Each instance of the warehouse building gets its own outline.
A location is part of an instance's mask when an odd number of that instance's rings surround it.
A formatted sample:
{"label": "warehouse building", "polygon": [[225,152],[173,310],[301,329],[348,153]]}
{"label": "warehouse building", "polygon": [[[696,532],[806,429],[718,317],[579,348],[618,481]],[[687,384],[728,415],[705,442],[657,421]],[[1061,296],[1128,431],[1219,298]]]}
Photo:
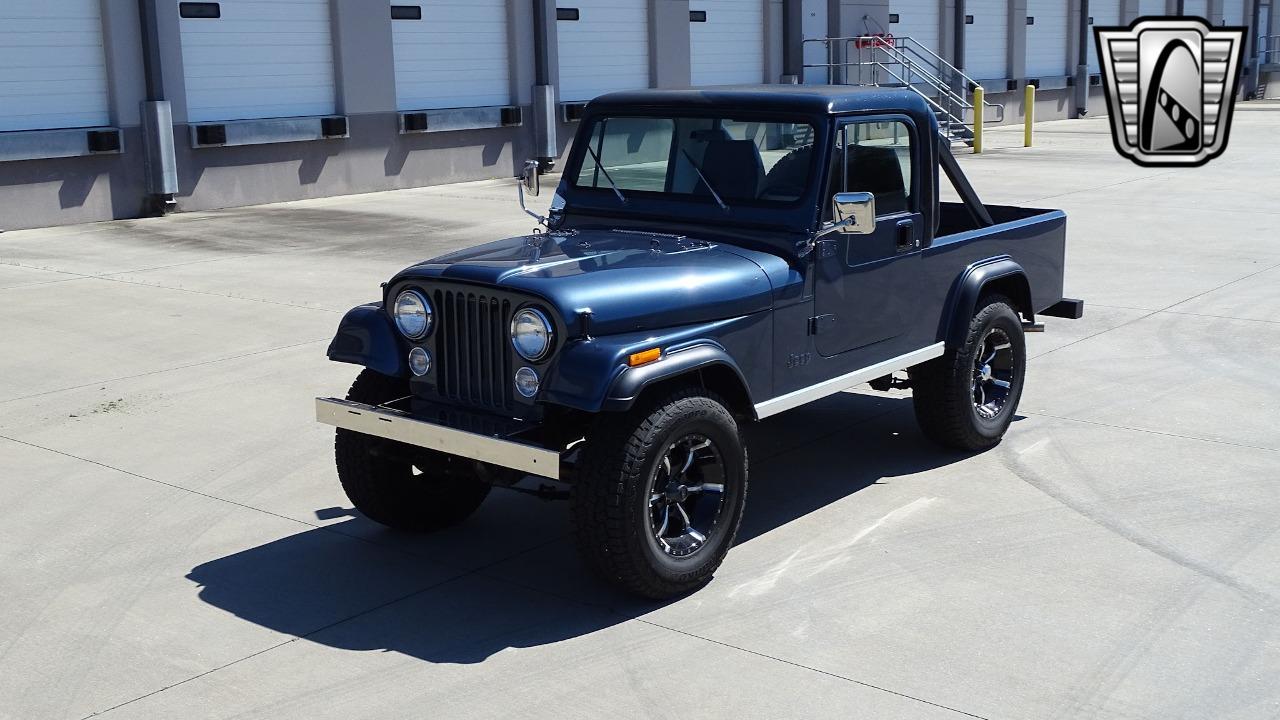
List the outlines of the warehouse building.
{"label": "warehouse building", "polygon": [[0,229],[24,228],[511,176],[531,157],[551,166],[566,148],[583,103],[606,90],[768,82],[887,82],[881,68],[866,65],[863,41],[822,40],[876,34],[954,67],[987,91],[989,121],[1019,122],[1024,85],[1038,85],[1038,120],[1105,112],[1093,43],[1084,26],[1122,24],[1142,15],[1183,14],[1204,16],[1214,25],[1250,25],[1244,92],[1280,92],[1280,13],[1271,13],[1271,0],[416,0],[220,0],[5,0],[0,3]]}

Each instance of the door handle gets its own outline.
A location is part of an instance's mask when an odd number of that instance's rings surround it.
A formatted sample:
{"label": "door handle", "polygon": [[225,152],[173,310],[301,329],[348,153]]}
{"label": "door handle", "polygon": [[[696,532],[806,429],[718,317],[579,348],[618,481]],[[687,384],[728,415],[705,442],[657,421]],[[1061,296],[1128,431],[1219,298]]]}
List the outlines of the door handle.
{"label": "door handle", "polygon": [[914,220],[900,220],[897,225],[896,250],[899,252],[914,250],[917,246],[914,229]]}

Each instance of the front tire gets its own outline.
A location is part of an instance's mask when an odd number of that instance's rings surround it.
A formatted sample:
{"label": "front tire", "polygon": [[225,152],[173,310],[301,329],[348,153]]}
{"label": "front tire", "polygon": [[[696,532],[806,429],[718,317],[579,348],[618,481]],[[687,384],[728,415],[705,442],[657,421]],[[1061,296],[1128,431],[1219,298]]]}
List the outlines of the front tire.
{"label": "front tire", "polygon": [[697,389],[683,389],[638,406],[628,413],[602,417],[588,436],[572,498],[572,513],[576,545],[586,564],[603,578],[630,592],[653,599],[665,599],[684,594],[707,583],[731,547],[743,514],[747,484],[747,456],[735,419],[718,397]]}
{"label": "front tire", "polygon": [[910,370],[914,407],[918,423],[926,437],[942,446],[969,451],[985,450],[999,443],[1013,419],[1023,388],[1026,366],[1025,339],[1021,321],[1011,301],[1002,296],[992,295],[981,298],[961,346],[948,349],[943,356],[917,366]]}
{"label": "front tire", "polygon": [[[340,428],[335,435],[335,456],[338,476],[345,492],[357,510],[376,522],[397,529],[415,531],[433,531],[453,525],[471,515],[488,495],[491,486],[478,480],[474,463],[461,458]],[[410,395],[408,381],[365,369],[358,376],[347,395],[347,400],[372,405],[388,403]]]}

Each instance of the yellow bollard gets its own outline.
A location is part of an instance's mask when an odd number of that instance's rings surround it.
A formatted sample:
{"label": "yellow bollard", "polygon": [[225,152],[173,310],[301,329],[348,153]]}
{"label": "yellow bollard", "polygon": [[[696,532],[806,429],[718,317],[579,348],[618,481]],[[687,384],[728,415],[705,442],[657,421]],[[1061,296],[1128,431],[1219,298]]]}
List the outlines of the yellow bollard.
{"label": "yellow bollard", "polygon": [[1033,130],[1036,87],[1031,84],[1027,84],[1025,88],[1024,105],[1024,117],[1025,121],[1024,134],[1024,147],[1032,147],[1033,143]]}
{"label": "yellow bollard", "polygon": [[979,86],[973,90],[974,119],[973,130],[974,135],[973,142],[973,154],[980,154],[982,151],[982,144],[984,105],[984,92],[983,88]]}

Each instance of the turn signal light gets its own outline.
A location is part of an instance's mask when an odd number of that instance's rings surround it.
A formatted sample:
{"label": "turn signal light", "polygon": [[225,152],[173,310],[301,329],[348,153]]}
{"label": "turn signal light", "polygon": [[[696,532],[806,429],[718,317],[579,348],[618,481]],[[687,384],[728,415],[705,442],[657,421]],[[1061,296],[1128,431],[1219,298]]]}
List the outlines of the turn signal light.
{"label": "turn signal light", "polygon": [[661,359],[661,348],[650,348],[630,355],[628,362],[629,366],[634,367],[650,363]]}

